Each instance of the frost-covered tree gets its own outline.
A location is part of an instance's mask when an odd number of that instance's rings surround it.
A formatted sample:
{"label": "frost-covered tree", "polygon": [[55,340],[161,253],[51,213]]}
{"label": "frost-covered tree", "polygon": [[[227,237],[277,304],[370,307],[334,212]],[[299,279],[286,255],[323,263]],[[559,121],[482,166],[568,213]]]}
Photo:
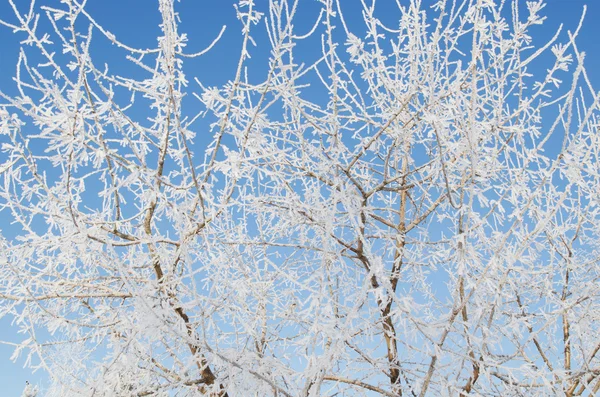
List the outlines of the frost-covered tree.
{"label": "frost-covered tree", "polygon": [[[13,86],[0,87],[0,231],[0,316],[10,317],[22,335],[13,357],[24,354],[30,367],[46,370],[51,381],[42,394],[50,396],[375,396],[507,396],[592,395],[600,389],[600,179],[598,113],[600,96],[592,89],[576,39],[581,25],[541,43],[534,40],[536,26],[543,23],[543,1],[443,0],[399,0],[394,5],[398,20],[393,26],[379,18],[381,3],[352,1],[240,0],[234,10],[241,25],[239,61],[235,73],[224,86],[213,87],[188,64],[219,51],[220,32],[213,32],[214,42],[203,51],[178,28],[177,1],[158,0],[161,33],[155,48],[135,48],[100,25],[82,0],[63,0],[46,5],[7,0],[14,12],[0,21],[22,41]],[[122,69],[93,46],[106,41],[136,70]],[[266,69],[253,69],[261,56]]]}

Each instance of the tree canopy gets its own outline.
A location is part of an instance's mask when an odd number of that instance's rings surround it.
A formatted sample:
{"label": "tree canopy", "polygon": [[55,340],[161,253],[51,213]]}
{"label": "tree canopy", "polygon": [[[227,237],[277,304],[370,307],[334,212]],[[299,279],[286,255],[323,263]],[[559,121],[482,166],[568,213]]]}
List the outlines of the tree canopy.
{"label": "tree canopy", "polygon": [[[217,60],[212,67],[234,70],[226,85],[211,86],[210,69],[194,69],[196,59],[226,51],[218,46],[224,30],[207,33],[209,46],[201,50],[180,28],[179,2],[157,0],[161,31],[153,48],[139,48],[101,26],[85,0],[64,0],[49,5],[8,1],[14,13],[0,16],[0,23],[22,39],[12,87],[0,86],[0,316],[11,318],[21,334],[14,357],[26,356],[28,365],[47,372],[50,382],[41,391],[48,396],[425,396],[505,396],[592,395],[600,389],[600,173],[599,94],[593,89],[576,42],[582,23],[539,43],[534,29],[544,22],[544,1],[406,0],[385,3],[356,1],[240,0],[235,7],[240,32],[235,64]],[[396,17],[385,17],[392,4]]]}

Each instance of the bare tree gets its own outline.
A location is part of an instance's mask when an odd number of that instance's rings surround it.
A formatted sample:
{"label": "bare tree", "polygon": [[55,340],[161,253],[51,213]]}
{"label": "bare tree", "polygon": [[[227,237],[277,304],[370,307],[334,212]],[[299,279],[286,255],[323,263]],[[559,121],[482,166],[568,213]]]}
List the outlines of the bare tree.
{"label": "bare tree", "polygon": [[[12,317],[25,337],[16,347],[14,358],[25,351],[29,366],[47,371],[51,381],[45,395],[134,396],[156,395],[265,396],[378,395],[387,396],[504,396],[593,395],[600,389],[599,166],[598,95],[591,86],[576,40],[582,23],[573,32],[558,31],[549,41],[534,46],[535,27],[544,22],[542,1],[507,3],[488,0],[397,1],[398,24],[389,27],[378,17],[381,4],[319,0],[312,22],[297,16],[306,2],[286,0],[259,2],[240,0],[235,10],[242,25],[241,49],[235,75],[223,87],[208,87],[184,65],[218,45],[223,29],[205,50],[189,54],[174,0],[158,0],[162,32],[154,49],[135,48],[100,25],[86,9],[86,0],[64,0],[52,6],[31,4],[29,8],[8,0],[14,12],[0,23],[24,37],[14,78],[17,95],[0,91],[0,209],[5,237],[0,242],[0,315]],[[118,75],[92,47],[96,41],[107,41],[140,70],[132,75]],[[249,55],[266,56],[269,47],[268,70],[247,70]],[[256,32],[262,30],[269,41],[254,48]],[[210,144],[197,134],[209,135],[199,120],[210,121]]]}

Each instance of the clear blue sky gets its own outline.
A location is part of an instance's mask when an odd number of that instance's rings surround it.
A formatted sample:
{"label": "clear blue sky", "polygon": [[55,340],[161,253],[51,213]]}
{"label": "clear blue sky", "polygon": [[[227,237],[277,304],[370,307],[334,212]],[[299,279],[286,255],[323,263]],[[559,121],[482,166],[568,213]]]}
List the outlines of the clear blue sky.
{"label": "clear blue sky", "polygon": [[[228,26],[222,40],[207,57],[190,61],[185,68],[189,80],[198,75],[206,85],[220,85],[233,78],[241,44],[240,23],[235,19],[234,0],[181,0],[177,6],[182,20],[180,31],[188,34],[189,40],[188,52],[195,52],[203,49],[212,41],[223,24]],[[160,18],[157,7],[157,1],[145,0],[89,0],[87,9],[99,23],[128,45],[146,48],[155,46]],[[584,5],[588,6],[586,21],[578,41],[579,50],[587,52],[586,63],[587,69],[596,88],[600,89],[600,0],[547,0],[548,4],[544,12],[548,19],[544,25],[533,31],[537,33],[535,40],[539,44],[552,35],[560,23],[564,23],[566,29],[575,29]],[[33,374],[22,368],[24,361],[22,357],[15,365],[8,360],[13,350],[10,346],[0,345],[0,397],[19,396],[26,380],[36,383],[43,378],[43,374]],[[16,91],[11,79],[14,74],[22,34],[15,35],[8,28],[0,26],[0,90],[10,94]],[[114,49],[99,42],[95,54],[96,64],[109,63],[113,69],[125,74],[137,71],[135,67],[128,63],[115,64]],[[18,340],[21,336],[14,336],[16,328],[11,328],[9,319],[1,319],[0,324],[0,340]],[[259,48],[254,50],[250,68],[255,65],[259,72],[264,72],[266,50]],[[300,15],[307,18],[313,14],[316,0],[301,0],[300,5]],[[11,22],[15,20],[7,0],[0,0],[0,18]],[[395,7],[395,0],[379,0],[378,3],[388,21],[398,12],[385,13],[386,7]],[[0,232],[6,236],[12,234],[6,219],[0,219]],[[350,9],[360,4],[359,0],[343,0],[341,4]],[[38,5],[59,5],[59,0],[38,0]],[[28,8],[29,0],[14,0],[23,11]],[[258,6],[263,6],[266,0],[257,0]],[[48,25],[42,21],[40,29],[47,29]],[[352,15],[351,9],[347,15]]]}

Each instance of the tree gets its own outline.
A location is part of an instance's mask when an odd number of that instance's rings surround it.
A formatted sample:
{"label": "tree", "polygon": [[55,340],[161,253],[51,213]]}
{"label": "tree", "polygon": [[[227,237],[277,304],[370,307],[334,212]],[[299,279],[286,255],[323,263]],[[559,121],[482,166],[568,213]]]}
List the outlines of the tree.
{"label": "tree", "polygon": [[[222,31],[206,50],[188,54],[174,0],[158,0],[162,29],[156,49],[138,49],[103,28],[80,0],[20,9],[20,4],[9,0],[14,13],[0,22],[24,38],[15,75],[16,93],[0,92],[1,169],[0,212],[13,226],[2,226],[0,269],[0,315],[12,317],[25,336],[14,353],[26,352],[29,366],[47,371],[51,380],[45,395],[103,395],[318,396],[322,395],[443,396],[532,396],[593,394],[600,389],[599,169],[598,95],[592,88],[575,40],[581,27],[536,46],[531,33],[544,21],[542,0],[508,4],[486,0],[397,1],[399,22],[389,27],[378,15],[380,5],[320,0],[312,23],[296,17],[305,2],[282,0],[267,3],[240,0],[235,10],[242,25],[241,49],[235,75],[222,87],[205,87],[203,76],[183,68],[195,57],[217,50]],[[107,40],[138,70],[121,76],[93,46]],[[267,56],[254,47],[255,38],[265,33],[270,52],[267,71],[247,68],[251,54]]]}

